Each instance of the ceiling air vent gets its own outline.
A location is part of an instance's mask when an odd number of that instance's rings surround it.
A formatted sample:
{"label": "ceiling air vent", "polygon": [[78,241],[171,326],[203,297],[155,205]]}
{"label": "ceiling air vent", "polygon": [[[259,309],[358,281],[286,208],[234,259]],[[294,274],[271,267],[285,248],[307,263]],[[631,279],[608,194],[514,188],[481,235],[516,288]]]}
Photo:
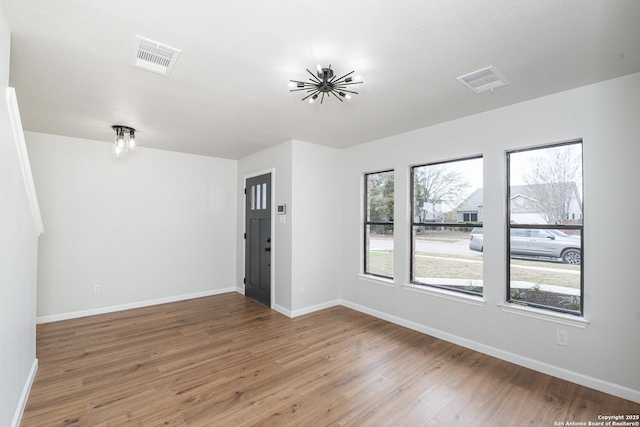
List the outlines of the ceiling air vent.
{"label": "ceiling air vent", "polygon": [[133,55],[131,62],[132,66],[157,73],[164,75],[169,76],[181,51],[154,41],[140,37],[136,35],[134,40]]}
{"label": "ceiling air vent", "polygon": [[509,84],[500,74],[495,68],[490,66],[486,68],[473,72],[457,78],[461,83],[477,94],[488,91],[492,91],[497,88],[505,86]]}

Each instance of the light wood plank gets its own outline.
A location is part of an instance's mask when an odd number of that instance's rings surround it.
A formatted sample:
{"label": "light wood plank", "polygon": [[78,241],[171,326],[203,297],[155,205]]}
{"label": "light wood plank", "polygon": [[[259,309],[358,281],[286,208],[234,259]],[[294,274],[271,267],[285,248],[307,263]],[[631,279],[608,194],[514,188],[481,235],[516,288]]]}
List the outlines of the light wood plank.
{"label": "light wood plank", "polygon": [[236,293],[221,295],[40,325],[37,330],[37,355],[40,365],[22,421],[22,427],[67,425],[99,427],[130,426],[356,426],[553,425],[554,421],[597,421],[597,414],[640,414],[640,405],[523,368],[343,307],[335,307],[291,319]]}

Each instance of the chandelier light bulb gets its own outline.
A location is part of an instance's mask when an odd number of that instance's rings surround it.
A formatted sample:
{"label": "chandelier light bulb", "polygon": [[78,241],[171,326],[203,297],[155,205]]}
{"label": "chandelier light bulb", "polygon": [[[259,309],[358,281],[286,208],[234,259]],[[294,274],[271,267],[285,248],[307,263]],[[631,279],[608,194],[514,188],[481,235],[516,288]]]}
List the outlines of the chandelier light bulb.
{"label": "chandelier light bulb", "polygon": [[136,148],[135,132],[132,128],[130,131],[130,136],[128,144],[128,148],[131,152],[132,151]]}
{"label": "chandelier light bulb", "polygon": [[117,158],[119,158],[123,151],[123,149],[116,141],[116,143],[114,146],[114,152]]}

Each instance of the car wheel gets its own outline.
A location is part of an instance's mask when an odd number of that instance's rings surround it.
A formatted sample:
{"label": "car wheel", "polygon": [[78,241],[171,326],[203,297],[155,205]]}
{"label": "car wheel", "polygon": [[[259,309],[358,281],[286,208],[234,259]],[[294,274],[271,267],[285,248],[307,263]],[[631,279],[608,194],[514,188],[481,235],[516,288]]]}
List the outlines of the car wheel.
{"label": "car wheel", "polygon": [[579,250],[575,249],[566,249],[562,254],[561,258],[564,263],[569,264],[577,265],[581,264],[581,254]]}

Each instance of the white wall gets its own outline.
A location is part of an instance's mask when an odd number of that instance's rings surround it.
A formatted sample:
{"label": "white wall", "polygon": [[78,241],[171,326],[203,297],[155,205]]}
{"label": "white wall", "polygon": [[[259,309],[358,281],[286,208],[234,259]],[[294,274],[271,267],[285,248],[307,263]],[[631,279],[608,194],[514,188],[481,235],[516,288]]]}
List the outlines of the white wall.
{"label": "white wall", "polygon": [[[640,314],[638,274],[635,265],[640,252],[632,229],[610,224],[622,212],[638,212],[640,208],[637,185],[640,178],[637,165],[640,153],[640,73],[395,136],[342,150],[342,242],[341,297],[344,303],[530,367],[635,400],[640,402]],[[582,137],[584,145],[584,295],[585,317],[590,323],[585,329],[505,312],[497,305],[504,302],[506,281],[505,262],[505,150],[570,140]],[[409,281],[409,165],[457,158],[484,154],[484,288],[486,304],[479,307],[412,291],[402,286]],[[362,173],[391,168],[396,170],[395,284],[387,286],[358,279],[361,245]],[[569,347],[555,344],[556,328],[569,329]]]}
{"label": "white wall", "polygon": [[292,310],[294,315],[306,312],[312,308],[338,304],[339,294],[338,266],[340,259],[340,231],[341,227],[340,190],[340,150],[294,140],[292,162],[292,257]]}
{"label": "white wall", "polygon": [[10,48],[10,35],[0,10],[0,93],[2,97],[0,104],[0,426],[9,426],[18,421],[14,416],[25,402],[21,397],[23,390],[28,389],[37,365],[35,357],[35,328],[36,317],[35,308],[38,241],[36,229],[29,205],[8,112],[6,98],[8,84]]}
{"label": "white wall", "polygon": [[[26,133],[34,177],[46,232],[40,241],[38,271],[38,321],[48,321],[187,297],[203,295],[235,289],[236,277],[235,267],[236,191],[237,161],[141,148],[116,160],[109,143],[34,133]],[[101,285],[101,294],[94,294],[94,285]]]}
{"label": "white wall", "polygon": [[[274,205],[286,204],[286,213],[283,224],[279,215],[275,216],[272,242],[274,289],[274,308],[289,316],[295,316],[327,306],[337,304],[339,297],[338,269],[340,221],[339,196],[340,192],[339,169],[340,150],[295,140],[291,140],[240,160],[238,164],[238,187],[243,189],[246,176],[261,172],[274,170]],[[237,209],[240,214],[238,233],[238,289],[244,289],[242,278],[244,274],[244,242],[242,238],[245,226],[243,222],[244,200],[239,196]]]}

